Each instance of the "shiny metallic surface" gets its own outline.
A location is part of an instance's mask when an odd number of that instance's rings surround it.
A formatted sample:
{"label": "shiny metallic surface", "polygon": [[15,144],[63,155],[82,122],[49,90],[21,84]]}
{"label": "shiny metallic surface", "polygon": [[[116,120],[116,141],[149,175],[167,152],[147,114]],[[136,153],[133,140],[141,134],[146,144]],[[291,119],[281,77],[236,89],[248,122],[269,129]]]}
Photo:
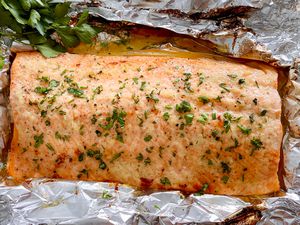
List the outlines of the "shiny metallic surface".
{"label": "shiny metallic surface", "polygon": [[[213,45],[213,49],[216,53],[239,58],[246,58],[260,60],[282,67],[289,67],[289,71],[284,75],[288,78],[282,89],[283,119],[286,127],[283,143],[283,179],[287,190],[284,196],[259,198],[259,204],[254,201],[248,202],[234,197],[213,195],[191,196],[184,196],[177,191],[144,193],[126,186],[100,182],[67,181],[49,180],[34,180],[19,186],[9,186],[1,185],[0,190],[0,224],[186,224],[190,223],[205,224],[214,224],[218,222],[229,224],[239,221],[243,224],[253,224],[260,219],[259,224],[289,224],[293,225],[300,224],[300,92],[300,59],[300,25],[300,0],[265,0],[261,1],[253,0],[215,0],[211,1],[189,0],[144,1],[140,0],[83,1],[76,0],[73,5],[75,13],[87,8],[93,16],[103,18],[110,21],[125,21],[148,26],[163,28],[179,33],[210,41]],[[6,63],[0,74],[0,126],[1,136],[0,149],[5,148],[9,135],[9,115],[7,109],[7,96],[2,93],[8,86],[9,53],[6,47],[9,43],[1,41],[2,51],[6,57]]]}

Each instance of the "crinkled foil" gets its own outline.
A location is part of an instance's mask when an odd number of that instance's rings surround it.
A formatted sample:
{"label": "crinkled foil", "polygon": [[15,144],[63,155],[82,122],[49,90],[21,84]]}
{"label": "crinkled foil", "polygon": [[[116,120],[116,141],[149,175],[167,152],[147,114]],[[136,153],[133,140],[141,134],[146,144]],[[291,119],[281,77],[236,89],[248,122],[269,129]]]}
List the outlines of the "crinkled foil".
{"label": "crinkled foil", "polygon": [[[211,1],[185,0],[153,1],[132,0],[90,1],[75,0],[73,5],[75,13],[88,8],[92,16],[104,18],[109,21],[124,21],[136,24],[162,28],[211,42],[210,47],[217,53],[239,58],[246,58],[260,60],[279,66],[281,72],[287,79],[280,88],[283,106],[283,120],[286,125],[282,148],[283,152],[282,156],[284,185],[288,188],[283,196],[259,198],[252,198],[251,203],[246,199],[218,195],[184,196],[177,191],[144,193],[123,185],[116,186],[112,184],[100,182],[65,181],[49,180],[33,180],[18,186],[0,186],[0,224],[217,224],[273,224],[300,224],[300,84],[299,80],[300,72],[300,40],[300,0],[265,0],[261,1],[253,0],[215,0]],[[3,127],[1,150],[6,145],[9,135],[9,123],[6,106],[8,79],[9,62],[7,57],[5,67],[0,73],[0,131]],[[1,51],[7,56],[7,48]]]}

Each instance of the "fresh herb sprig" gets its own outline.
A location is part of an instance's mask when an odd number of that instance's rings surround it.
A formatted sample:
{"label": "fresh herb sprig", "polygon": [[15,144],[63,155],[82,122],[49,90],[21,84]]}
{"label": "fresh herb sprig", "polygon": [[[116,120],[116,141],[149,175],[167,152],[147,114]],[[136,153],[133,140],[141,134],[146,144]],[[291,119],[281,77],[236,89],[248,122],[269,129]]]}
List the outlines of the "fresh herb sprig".
{"label": "fresh herb sprig", "polygon": [[97,34],[97,30],[88,24],[87,25],[88,15],[88,11],[84,11],[76,21],[72,20],[68,14],[70,7],[70,2],[60,3],[52,3],[48,0],[0,0],[0,28],[5,28],[0,32],[0,36],[9,37],[11,40],[25,44],[31,45],[34,49],[38,50],[46,57],[55,57],[70,48],[77,46],[80,42],[91,43]]}

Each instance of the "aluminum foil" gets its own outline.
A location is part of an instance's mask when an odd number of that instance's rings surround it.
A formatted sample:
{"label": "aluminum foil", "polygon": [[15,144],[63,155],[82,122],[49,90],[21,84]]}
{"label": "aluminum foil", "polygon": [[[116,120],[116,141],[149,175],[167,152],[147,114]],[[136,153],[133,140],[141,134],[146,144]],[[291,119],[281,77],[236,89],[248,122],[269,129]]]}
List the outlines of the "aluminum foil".
{"label": "aluminum foil", "polygon": [[[128,0],[95,1],[89,2],[77,0],[73,5],[75,13],[87,8],[93,16],[103,18],[110,21],[126,21],[130,23],[162,28],[212,42],[210,46],[217,53],[240,58],[247,58],[260,60],[280,66],[281,72],[287,79],[280,89],[283,101],[283,119],[287,125],[283,143],[283,176],[286,192],[283,196],[258,198],[252,197],[250,202],[246,199],[218,195],[184,196],[178,192],[163,192],[143,193],[123,185],[117,187],[112,184],[100,182],[78,182],[50,180],[33,180],[19,186],[0,186],[0,224],[190,224],[254,224],[259,220],[258,224],[300,224],[300,101],[300,85],[299,81],[300,69],[300,50],[300,1],[294,0],[275,1],[267,0],[260,1],[254,0],[216,0],[212,1],[184,0],[154,1]],[[0,82],[2,93],[8,83],[7,72],[9,60],[1,73]],[[7,113],[2,113],[5,117],[1,118],[0,126],[8,128],[7,120]],[[1,98],[1,112],[5,112],[5,97]],[[3,147],[7,139],[3,138]],[[281,69],[289,66],[289,70]]]}

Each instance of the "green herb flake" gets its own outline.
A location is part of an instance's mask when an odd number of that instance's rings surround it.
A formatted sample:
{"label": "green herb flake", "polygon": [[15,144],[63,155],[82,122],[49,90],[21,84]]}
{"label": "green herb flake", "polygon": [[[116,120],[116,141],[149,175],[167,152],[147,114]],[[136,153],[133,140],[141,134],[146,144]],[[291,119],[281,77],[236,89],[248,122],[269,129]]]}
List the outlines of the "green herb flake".
{"label": "green herb flake", "polygon": [[220,87],[227,92],[230,92],[230,89],[228,88],[226,83],[220,83],[219,86]]}
{"label": "green herb flake", "polygon": [[199,98],[198,96],[198,100],[202,102],[204,104],[206,104],[211,101],[210,100],[208,97],[204,96],[200,96]]}
{"label": "green herb flake", "polygon": [[250,115],[249,116],[250,123],[254,123],[255,119],[254,121],[254,114],[253,113]]}
{"label": "green herb flake", "polygon": [[46,146],[49,150],[54,152],[55,151],[53,147],[50,143],[46,143]]}
{"label": "green herb flake", "polygon": [[212,136],[212,138],[213,136],[215,140],[218,141],[220,140],[219,132],[217,130],[213,130],[211,134]]}
{"label": "green herb flake", "polygon": [[59,81],[55,80],[51,80],[49,84],[50,89],[51,88],[58,87],[60,83]]}
{"label": "green herb flake", "polygon": [[151,164],[151,160],[148,156],[144,161],[144,165],[146,166]]}
{"label": "green herb flake", "polygon": [[201,114],[197,121],[203,124],[206,124],[208,120],[208,115],[206,114]]}
{"label": "green herb flake", "polygon": [[212,120],[216,120],[217,116],[216,112],[213,112],[212,115]]}
{"label": "green herb flake", "polygon": [[45,123],[46,126],[50,126],[51,124],[50,120],[46,120]]}
{"label": "green herb flake", "polygon": [[101,161],[99,164],[99,169],[103,169],[102,170],[106,169],[106,167],[107,167],[105,162]]}
{"label": "green herb flake", "polygon": [[120,152],[115,154],[110,161],[110,163],[112,163],[116,160],[119,159],[124,152],[122,151]]}
{"label": "green herb flake", "polygon": [[84,93],[83,91],[75,88],[68,88],[67,90],[69,94],[71,94],[76,97],[80,98],[83,97]]}
{"label": "green herb flake", "polygon": [[111,199],[113,197],[108,191],[104,191],[101,196],[103,200],[104,199]]}
{"label": "green herb flake", "polygon": [[185,113],[184,118],[186,122],[186,125],[191,125],[194,118],[194,115],[189,113],[190,114],[186,114]]}
{"label": "green herb flake", "polygon": [[78,156],[78,161],[80,162],[84,160],[84,153],[80,153]]}
{"label": "green herb flake", "polygon": [[138,83],[139,78],[135,77],[133,78],[132,79],[135,84],[139,84]]}
{"label": "green herb flake", "polygon": [[237,75],[235,74],[227,74],[227,76],[231,78],[232,79],[238,78],[237,77]]}
{"label": "green herb flake", "polygon": [[143,161],[144,157],[142,153],[141,154],[140,152],[136,158],[138,161]]}
{"label": "green herb flake", "polygon": [[140,100],[138,95],[132,94],[132,98],[135,104],[138,104]]}
{"label": "green herb flake", "polygon": [[223,176],[221,179],[224,184],[228,184],[227,183],[229,179],[229,177],[227,176]]}
{"label": "green herb flake", "polygon": [[142,91],[144,91],[146,86],[146,82],[144,80],[141,84],[140,89]]}
{"label": "green herb flake", "polygon": [[241,85],[245,83],[245,79],[239,79],[238,82],[239,85]]}
{"label": "green herb flake", "polygon": [[150,94],[146,94],[146,99],[149,100],[147,101],[152,100],[156,103],[160,102],[159,101],[159,99],[158,98],[154,96],[154,91],[152,90]]}
{"label": "green herb flake", "polygon": [[242,132],[244,134],[249,135],[250,134],[252,130],[249,128],[247,128],[241,125],[238,125],[238,127]]}
{"label": "green herb flake", "polygon": [[192,110],[192,107],[190,103],[186,101],[182,101],[180,104],[176,104],[176,111],[180,113],[184,113],[189,112]]}
{"label": "green herb flake", "polygon": [[263,109],[260,113],[260,116],[265,116],[268,111],[264,109],[264,111]]}
{"label": "green herb flake", "polygon": [[41,113],[41,117],[44,117],[42,118],[46,117],[47,113],[47,111],[46,110],[42,110]]}
{"label": "green herb flake", "polygon": [[164,108],[167,110],[171,110],[173,108],[172,105],[166,105]]}
{"label": "green herb flake", "polygon": [[50,91],[52,90],[46,87],[36,87],[34,90],[35,92],[41,94],[45,95],[49,93],[49,91]]}
{"label": "green herb flake", "polygon": [[171,185],[171,184],[170,180],[166,177],[164,177],[160,179],[160,183],[163,185]]}
{"label": "green herb flake", "polygon": [[96,124],[97,120],[95,113],[93,116],[92,114],[91,122],[92,124]]}
{"label": "green herb flake", "polygon": [[99,86],[98,86],[94,89],[93,90],[93,94],[91,99],[94,100],[95,96],[101,94],[103,90],[103,86],[101,85]]}
{"label": "green herb flake", "polygon": [[223,173],[230,173],[231,171],[231,169],[228,164],[229,163],[221,162],[221,165]]}
{"label": "green herb flake", "polygon": [[170,117],[170,114],[167,112],[166,111],[163,115],[163,119],[166,121],[168,121]]}
{"label": "green herb flake", "polygon": [[122,133],[118,132],[117,131],[116,140],[117,140],[122,143],[124,143],[124,141]]}
{"label": "green herb flake", "polygon": [[253,102],[256,106],[258,103],[258,102],[257,98],[255,98],[254,97]]}
{"label": "green herb flake", "polygon": [[208,189],[209,188],[209,184],[208,183],[204,183],[199,191],[198,191],[193,195],[198,196],[200,196],[204,194]]}
{"label": "green herb flake", "polygon": [[44,143],[43,137],[44,139],[44,134],[42,133],[39,135],[34,135],[34,139],[35,143],[34,142],[34,147],[37,148]]}
{"label": "green herb flake", "polygon": [[263,144],[261,140],[259,138],[255,138],[255,136],[251,141],[252,148],[253,150],[257,150],[261,148],[262,148]]}
{"label": "green herb flake", "polygon": [[198,86],[197,84],[198,88],[202,83],[203,85],[203,83],[205,79],[205,75],[204,77],[203,73],[198,73],[199,79]]}
{"label": "green herb flake", "polygon": [[150,135],[148,135],[144,137],[144,141],[147,142],[151,141],[152,140],[152,136]]}

